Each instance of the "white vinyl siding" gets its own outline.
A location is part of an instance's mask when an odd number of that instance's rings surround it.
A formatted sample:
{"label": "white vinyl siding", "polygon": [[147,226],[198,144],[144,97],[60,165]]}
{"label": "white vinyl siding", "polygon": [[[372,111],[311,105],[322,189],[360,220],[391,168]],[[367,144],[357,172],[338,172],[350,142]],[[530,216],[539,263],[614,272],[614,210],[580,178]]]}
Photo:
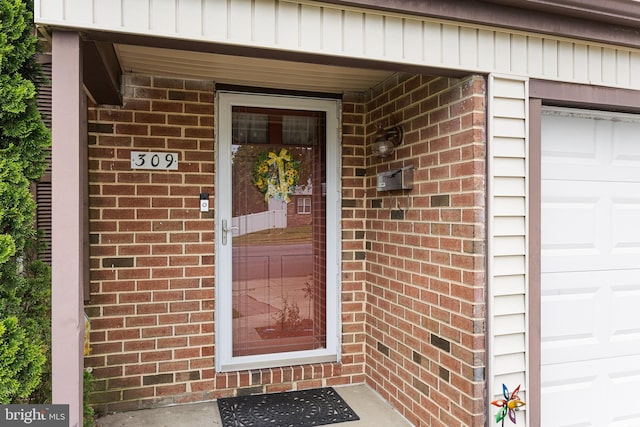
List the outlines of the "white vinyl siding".
{"label": "white vinyl siding", "polygon": [[[488,277],[489,343],[490,361],[488,381],[490,400],[501,396],[503,383],[511,390],[521,384],[521,397],[526,403],[527,385],[527,288],[528,276],[527,261],[528,165],[527,161],[528,123],[528,80],[506,76],[490,75],[489,80],[488,121],[488,205],[489,209],[488,216],[489,239],[488,246]],[[518,426],[524,419],[523,414],[519,413]]]}
{"label": "white vinyl siding", "polygon": [[345,7],[317,2],[272,0],[35,0],[35,23],[59,27],[101,30],[200,41],[385,61],[478,73],[501,73],[577,83],[635,89],[640,89],[640,52],[634,49],[476,25]]}

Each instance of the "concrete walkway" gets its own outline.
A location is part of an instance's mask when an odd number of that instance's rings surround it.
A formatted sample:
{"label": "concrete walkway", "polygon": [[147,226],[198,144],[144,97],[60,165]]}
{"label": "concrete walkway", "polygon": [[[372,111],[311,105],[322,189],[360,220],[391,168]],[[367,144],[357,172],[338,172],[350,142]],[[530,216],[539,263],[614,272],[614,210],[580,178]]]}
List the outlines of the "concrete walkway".
{"label": "concrete walkway", "polygon": [[[140,426],[165,427],[195,427],[222,426],[216,402],[200,403],[167,407],[107,415],[97,420],[97,427],[136,427]],[[335,387],[335,389],[356,413],[360,417],[360,421],[353,421],[335,424],[330,426],[359,427],[371,427],[375,426],[394,427],[411,427],[410,423],[404,418],[376,393],[366,385]]]}

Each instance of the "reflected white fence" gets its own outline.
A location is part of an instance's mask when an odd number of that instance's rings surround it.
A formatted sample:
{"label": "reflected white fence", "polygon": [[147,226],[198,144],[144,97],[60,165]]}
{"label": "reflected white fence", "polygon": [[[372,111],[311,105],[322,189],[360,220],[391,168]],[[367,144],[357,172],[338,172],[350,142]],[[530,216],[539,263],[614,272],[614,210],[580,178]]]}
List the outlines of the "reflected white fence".
{"label": "reflected white fence", "polygon": [[250,233],[275,228],[287,228],[287,214],[286,210],[269,210],[267,211],[235,217],[232,218],[232,226],[238,227],[237,231],[234,231],[234,236],[239,236]]}

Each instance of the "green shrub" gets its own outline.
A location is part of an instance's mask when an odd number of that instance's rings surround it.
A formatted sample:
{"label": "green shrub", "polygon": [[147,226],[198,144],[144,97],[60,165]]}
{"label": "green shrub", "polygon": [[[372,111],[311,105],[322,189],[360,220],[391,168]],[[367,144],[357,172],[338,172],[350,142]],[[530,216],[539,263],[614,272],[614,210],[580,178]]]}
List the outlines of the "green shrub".
{"label": "green shrub", "polygon": [[39,384],[42,367],[46,360],[41,347],[41,343],[31,337],[19,326],[17,317],[10,317],[0,321],[0,403],[7,404],[12,402],[19,398],[27,398]]}
{"label": "green shrub", "polygon": [[94,386],[93,380],[94,381],[91,371],[84,369],[83,388],[83,427],[95,427],[95,415],[93,407],[90,404],[90,394],[93,390]]}
{"label": "green shrub", "polygon": [[35,204],[30,192],[30,185],[41,177],[46,167],[46,159],[51,137],[38,112],[36,95],[43,80],[37,60],[38,42],[34,32],[32,14],[33,2],[29,0],[0,0],[0,295],[0,403],[47,403],[50,399],[50,362],[46,361],[50,347],[50,269],[47,265],[35,260],[31,248],[37,237],[34,222]]}

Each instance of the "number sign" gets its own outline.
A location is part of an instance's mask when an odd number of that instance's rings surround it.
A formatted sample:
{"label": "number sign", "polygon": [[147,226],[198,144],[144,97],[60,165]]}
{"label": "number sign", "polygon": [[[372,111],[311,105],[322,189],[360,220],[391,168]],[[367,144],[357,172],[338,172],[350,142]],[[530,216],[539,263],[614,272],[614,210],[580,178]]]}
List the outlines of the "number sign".
{"label": "number sign", "polygon": [[131,151],[131,169],[152,169],[156,170],[160,169],[171,170],[178,170],[178,153],[160,152],[147,152]]}

